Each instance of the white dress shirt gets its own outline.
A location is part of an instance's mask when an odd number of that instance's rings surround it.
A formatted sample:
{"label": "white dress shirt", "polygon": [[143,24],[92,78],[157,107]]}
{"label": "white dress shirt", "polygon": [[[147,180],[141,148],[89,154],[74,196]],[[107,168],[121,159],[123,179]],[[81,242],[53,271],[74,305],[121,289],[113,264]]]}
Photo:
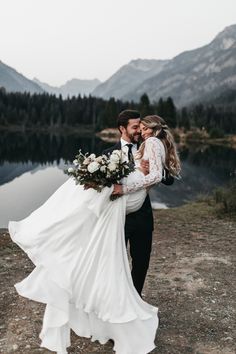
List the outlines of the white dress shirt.
{"label": "white dress shirt", "polygon": [[122,156],[122,162],[127,161],[127,162],[129,161],[128,158],[128,150],[129,150],[128,146],[125,145],[130,144],[134,145],[132,147],[132,151],[133,157],[134,155],[137,151],[137,144],[134,144],[125,140],[122,137],[120,140],[121,144]]}

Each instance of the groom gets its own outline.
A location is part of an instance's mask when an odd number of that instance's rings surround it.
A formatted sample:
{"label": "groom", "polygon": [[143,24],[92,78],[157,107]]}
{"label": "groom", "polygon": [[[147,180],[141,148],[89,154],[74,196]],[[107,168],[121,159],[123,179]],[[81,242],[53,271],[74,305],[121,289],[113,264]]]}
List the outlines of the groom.
{"label": "groom", "polygon": [[[152,243],[153,217],[151,205],[148,194],[141,208],[137,211],[126,216],[125,231],[125,237],[126,247],[129,241],[131,260],[132,258],[132,268],[131,273],[134,285],[141,297],[143,287],[149,264]],[[127,160],[133,160],[133,154],[137,151],[140,139],[140,115],[138,111],[132,110],[124,110],[118,115],[117,125],[121,135],[120,141],[115,145],[103,152],[106,155],[110,153],[114,150],[122,150]],[[148,166],[143,162],[142,167],[148,171]]]}

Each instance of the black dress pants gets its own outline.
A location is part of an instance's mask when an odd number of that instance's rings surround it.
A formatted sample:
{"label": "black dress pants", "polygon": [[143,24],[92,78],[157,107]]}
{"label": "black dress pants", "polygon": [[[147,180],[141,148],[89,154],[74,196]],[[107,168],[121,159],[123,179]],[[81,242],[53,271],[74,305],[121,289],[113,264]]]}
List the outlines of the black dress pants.
{"label": "black dress pants", "polygon": [[145,279],[149,265],[150,257],[152,246],[152,228],[147,228],[146,230],[137,227],[137,225],[126,222],[125,227],[125,236],[126,248],[129,240],[131,260],[132,258],[132,266],[131,273],[134,285],[137,291],[141,297],[142,290],[144,285]]}

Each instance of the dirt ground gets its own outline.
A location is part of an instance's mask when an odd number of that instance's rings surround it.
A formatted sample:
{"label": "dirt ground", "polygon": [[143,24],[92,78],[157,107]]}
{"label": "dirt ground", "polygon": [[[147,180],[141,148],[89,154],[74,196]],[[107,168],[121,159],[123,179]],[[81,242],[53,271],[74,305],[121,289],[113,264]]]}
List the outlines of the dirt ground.
{"label": "dirt ground", "polygon": [[[151,262],[144,290],[144,299],[148,302],[159,307],[159,313],[160,323],[156,338],[156,348],[151,354],[231,354],[236,353],[236,315],[236,269],[235,265],[236,257],[236,221],[231,219],[217,217],[210,206],[202,202],[171,209],[154,211],[155,219],[155,229]],[[34,354],[39,353],[45,354],[53,353],[40,347],[40,340],[38,336],[41,329],[44,305],[21,297],[17,294],[13,285],[24,278],[31,272],[33,265],[27,257],[16,245],[12,243],[6,230],[2,230],[0,236],[0,353]],[[101,346],[97,341],[93,343],[88,339],[79,337],[71,333],[72,344],[68,352],[72,354],[114,354],[111,342]]]}

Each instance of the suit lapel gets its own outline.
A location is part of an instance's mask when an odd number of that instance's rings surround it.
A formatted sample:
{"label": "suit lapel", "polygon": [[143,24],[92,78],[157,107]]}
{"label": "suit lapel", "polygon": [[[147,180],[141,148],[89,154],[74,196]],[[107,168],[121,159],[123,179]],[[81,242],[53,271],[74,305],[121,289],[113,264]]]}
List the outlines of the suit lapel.
{"label": "suit lapel", "polygon": [[121,142],[120,141],[118,142],[113,146],[109,149],[112,151],[117,150],[121,150]]}

